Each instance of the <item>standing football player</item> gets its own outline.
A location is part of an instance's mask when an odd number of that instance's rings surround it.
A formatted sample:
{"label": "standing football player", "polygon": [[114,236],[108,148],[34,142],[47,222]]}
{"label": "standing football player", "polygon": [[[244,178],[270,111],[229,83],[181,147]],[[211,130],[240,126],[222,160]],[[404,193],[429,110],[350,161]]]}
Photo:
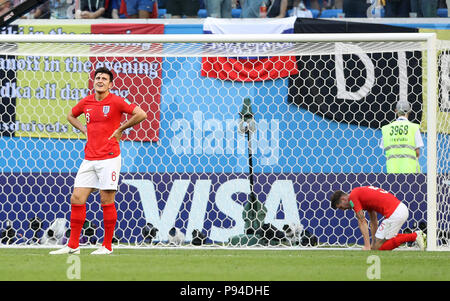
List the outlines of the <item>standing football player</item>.
{"label": "standing football player", "polygon": [[[117,214],[114,200],[117,189],[121,165],[121,156],[119,142],[124,131],[146,119],[147,115],[142,109],[123,98],[117,96],[109,92],[113,85],[113,73],[106,68],[100,68],[95,71],[94,80],[94,87],[95,93],[84,98],[70,110],[67,116],[69,123],[79,130],[86,136],[85,157],[75,178],[74,189],[71,197],[70,238],[67,246],[49,253],[52,254],[80,254],[79,242],[81,232],[86,216],[86,202],[90,194],[97,189],[100,191],[101,205],[103,211],[104,227],[104,238],[102,246],[90,254],[99,255],[112,254],[112,239],[117,218]],[[124,113],[131,114],[131,118],[121,125],[121,118]],[[86,121],[85,127],[77,117],[84,113]]]}
{"label": "standing football player", "polygon": [[[331,197],[331,208],[344,210],[353,209],[357,218],[359,227],[364,239],[364,245],[363,250],[392,250],[404,243],[409,242],[416,242],[420,249],[424,250],[426,246],[425,234],[420,231],[414,233],[402,234],[398,234],[401,227],[406,221],[409,215],[407,206],[401,202],[392,194],[380,188],[372,186],[356,187],[348,194],[339,190],[333,193]],[[363,210],[367,210],[370,221],[370,228],[372,236],[372,244],[370,243],[369,228]],[[385,217],[379,226],[378,221],[377,212]]]}

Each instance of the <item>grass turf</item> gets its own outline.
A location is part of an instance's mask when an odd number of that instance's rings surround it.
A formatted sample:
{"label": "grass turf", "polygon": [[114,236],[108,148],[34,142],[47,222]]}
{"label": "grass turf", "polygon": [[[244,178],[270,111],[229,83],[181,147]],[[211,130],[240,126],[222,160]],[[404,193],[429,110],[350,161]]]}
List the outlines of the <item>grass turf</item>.
{"label": "grass turf", "polygon": [[450,252],[424,252],[414,251],[370,252],[342,250],[246,250],[202,249],[115,249],[113,254],[106,256],[94,256],[89,254],[94,249],[82,249],[80,255],[47,255],[50,249],[20,249],[0,248],[0,281],[19,280],[59,281],[70,280],[67,276],[67,272],[74,264],[74,256],[80,264],[80,280],[85,281],[135,280],[146,281],[309,281],[361,281],[368,280],[367,271],[374,263],[366,261],[370,255],[378,256],[380,264],[380,281],[435,281],[450,280]]}

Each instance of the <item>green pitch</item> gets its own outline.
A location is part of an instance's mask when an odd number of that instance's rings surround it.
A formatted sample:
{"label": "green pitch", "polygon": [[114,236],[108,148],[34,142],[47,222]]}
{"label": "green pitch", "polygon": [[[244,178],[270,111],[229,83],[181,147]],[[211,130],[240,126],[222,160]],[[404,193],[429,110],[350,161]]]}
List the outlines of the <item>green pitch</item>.
{"label": "green pitch", "polygon": [[94,249],[82,249],[80,255],[48,255],[49,249],[18,249],[0,248],[0,280],[39,280],[43,281],[58,280],[72,280],[67,277],[74,271],[74,265],[78,264],[80,280],[107,280],[192,281],[261,281],[344,280],[368,280],[368,272],[376,262],[367,259],[372,255],[379,256],[374,258],[379,259],[379,280],[403,280],[432,281],[450,280],[450,252],[429,252],[409,251],[371,252],[340,250],[261,250],[177,249],[116,249],[112,255],[104,256],[89,255]]}

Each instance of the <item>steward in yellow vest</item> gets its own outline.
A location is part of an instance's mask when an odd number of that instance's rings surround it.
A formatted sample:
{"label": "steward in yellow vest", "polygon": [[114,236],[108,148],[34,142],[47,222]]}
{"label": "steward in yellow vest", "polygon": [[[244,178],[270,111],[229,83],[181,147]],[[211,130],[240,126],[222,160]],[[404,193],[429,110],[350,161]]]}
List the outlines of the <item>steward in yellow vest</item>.
{"label": "steward in yellow vest", "polygon": [[382,138],[381,147],[385,150],[387,173],[420,173],[420,168],[418,160],[420,154],[420,148],[423,147],[423,141],[420,132],[420,126],[407,120],[411,108],[409,103],[401,101],[397,103],[396,110],[398,117],[396,121],[382,127]]}

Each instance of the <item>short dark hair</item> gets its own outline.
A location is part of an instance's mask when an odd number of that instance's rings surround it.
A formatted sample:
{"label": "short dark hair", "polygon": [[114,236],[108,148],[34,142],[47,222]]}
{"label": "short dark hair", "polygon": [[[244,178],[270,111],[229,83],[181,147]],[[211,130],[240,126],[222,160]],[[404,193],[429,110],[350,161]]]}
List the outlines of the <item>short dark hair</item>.
{"label": "short dark hair", "polygon": [[100,67],[95,70],[94,77],[95,78],[98,73],[103,73],[108,74],[110,78],[110,82],[112,82],[114,77],[113,73],[107,68],[105,67]]}
{"label": "short dark hair", "polygon": [[331,207],[334,209],[336,209],[338,204],[340,203],[340,200],[342,196],[346,194],[346,193],[340,190],[337,190],[331,195],[330,199],[331,203]]}

